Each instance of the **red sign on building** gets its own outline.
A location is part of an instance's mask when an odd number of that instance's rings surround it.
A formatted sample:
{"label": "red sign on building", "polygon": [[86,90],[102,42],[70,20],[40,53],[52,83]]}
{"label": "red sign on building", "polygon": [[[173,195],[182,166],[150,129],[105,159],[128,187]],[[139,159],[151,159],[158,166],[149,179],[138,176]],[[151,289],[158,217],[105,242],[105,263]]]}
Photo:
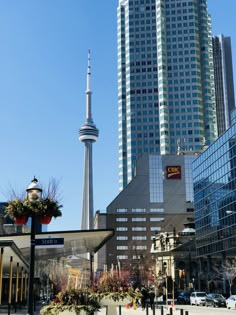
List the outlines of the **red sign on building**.
{"label": "red sign on building", "polygon": [[166,169],[167,179],[181,179],[181,166],[167,166]]}

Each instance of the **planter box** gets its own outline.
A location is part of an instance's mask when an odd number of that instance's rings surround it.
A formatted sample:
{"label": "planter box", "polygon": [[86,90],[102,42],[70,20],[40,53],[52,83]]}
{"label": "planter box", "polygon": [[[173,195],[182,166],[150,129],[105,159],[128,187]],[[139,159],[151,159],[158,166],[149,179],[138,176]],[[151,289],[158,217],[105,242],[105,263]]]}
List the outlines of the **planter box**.
{"label": "planter box", "polygon": [[124,306],[132,302],[132,298],[124,298],[123,300],[121,299],[117,301],[115,301],[111,298],[107,297],[105,297],[101,299],[100,304],[102,306],[112,306],[110,305],[117,306]]}
{"label": "planter box", "polygon": [[121,299],[117,301],[115,301],[111,298],[107,297],[105,297],[101,299],[100,304],[102,306],[107,307],[107,315],[116,315],[117,311],[117,306],[124,306],[132,302],[132,298],[124,298],[123,300]]}
{"label": "planter box", "polygon": [[[59,315],[76,315],[78,314],[74,311],[65,310],[65,311],[59,313]],[[79,314],[82,315],[87,315],[87,313],[83,310],[81,310]]]}

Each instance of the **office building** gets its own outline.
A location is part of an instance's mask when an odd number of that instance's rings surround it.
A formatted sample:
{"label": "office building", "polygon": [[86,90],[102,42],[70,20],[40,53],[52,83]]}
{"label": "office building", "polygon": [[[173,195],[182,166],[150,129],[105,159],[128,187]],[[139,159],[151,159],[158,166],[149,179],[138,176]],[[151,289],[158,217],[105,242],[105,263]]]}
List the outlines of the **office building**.
{"label": "office building", "polygon": [[214,74],[212,48],[211,21],[207,9],[207,0],[198,1],[194,0],[119,0],[117,13],[118,25],[118,92],[119,132],[119,189],[122,190],[134,176],[135,162],[142,153],[176,154],[178,145],[183,149],[197,151],[201,150],[202,140],[208,145],[216,139],[217,133],[214,85]]}
{"label": "office building", "polygon": [[[115,234],[112,240],[108,242],[98,260],[103,263],[97,268],[101,270],[106,262],[109,268],[119,262],[122,270],[139,265],[144,267],[144,263],[150,268],[154,262],[151,258],[150,252],[153,238],[157,232],[164,232],[182,231],[184,228],[184,224],[193,218],[193,197],[192,174],[192,160],[197,157],[193,155],[171,155],[143,154],[137,161],[137,165],[134,178],[131,181],[125,188],[108,206],[106,215],[97,212],[95,221],[98,228],[104,228],[106,226],[115,230]],[[103,260],[106,255],[106,261]]]}
{"label": "office building", "polygon": [[196,252],[198,257],[204,258],[222,257],[223,260],[227,257],[235,257],[236,251],[236,121],[233,120],[232,126],[224,133],[203,153],[194,160],[193,165],[194,204],[195,212],[196,246]]}
{"label": "office building", "polygon": [[231,112],[235,107],[234,86],[233,73],[232,58],[231,45],[231,41],[230,37],[225,37],[222,35],[213,37],[213,52],[214,66],[215,88],[215,93],[216,107],[217,119],[218,135],[220,135],[226,131],[230,127],[231,123]]}
{"label": "office building", "polygon": [[189,223],[182,232],[176,233],[158,233],[153,240],[153,243],[151,253],[155,259],[156,263],[155,269],[156,279],[159,288],[165,286],[167,282],[168,292],[173,292],[173,287],[172,285],[175,281],[175,287],[181,290],[199,289],[197,280],[199,273],[199,265],[196,258],[195,243],[195,230]]}

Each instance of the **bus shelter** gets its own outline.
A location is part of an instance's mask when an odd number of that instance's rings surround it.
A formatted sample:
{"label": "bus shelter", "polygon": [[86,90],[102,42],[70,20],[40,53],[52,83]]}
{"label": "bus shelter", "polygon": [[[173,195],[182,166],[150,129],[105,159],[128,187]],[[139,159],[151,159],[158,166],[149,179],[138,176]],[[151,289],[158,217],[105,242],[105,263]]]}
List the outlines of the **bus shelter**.
{"label": "bus shelter", "polygon": [[[29,268],[30,248],[30,233],[26,234],[13,235],[2,235],[0,239],[0,303],[14,304],[21,303],[27,299],[27,285]],[[62,231],[42,232],[35,235],[35,261],[53,259],[63,257],[81,255],[90,259],[90,276],[92,281],[93,269],[93,256],[114,234],[114,229],[106,230],[97,229],[99,230],[90,230]],[[2,302],[2,296],[6,298]]]}

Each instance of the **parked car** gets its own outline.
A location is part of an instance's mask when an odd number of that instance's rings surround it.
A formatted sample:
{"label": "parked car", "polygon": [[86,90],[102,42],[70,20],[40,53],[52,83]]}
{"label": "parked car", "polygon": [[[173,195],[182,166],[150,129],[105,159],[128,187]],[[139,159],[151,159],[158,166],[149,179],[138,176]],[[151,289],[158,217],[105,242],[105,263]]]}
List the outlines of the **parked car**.
{"label": "parked car", "polygon": [[190,296],[190,304],[193,305],[197,305],[197,306],[201,305],[205,305],[206,299],[206,292],[192,292]]}
{"label": "parked car", "polygon": [[190,293],[188,292],[181,292],[177,297],[177,303],[180,304],[190,304]]}
{"label": "parked car", "polygon": [[226,300],[221,294],[217,294],[211,293],[213,294],[207,294],[206,299],[205,305],[207,306],[220,307],[226,307]]}
{"label": "parked car", "polygon": [[231,309],[236,309],[236,295],[232,295],[227,299],[226,300],[226,306],[228,309],[233,308]]}

